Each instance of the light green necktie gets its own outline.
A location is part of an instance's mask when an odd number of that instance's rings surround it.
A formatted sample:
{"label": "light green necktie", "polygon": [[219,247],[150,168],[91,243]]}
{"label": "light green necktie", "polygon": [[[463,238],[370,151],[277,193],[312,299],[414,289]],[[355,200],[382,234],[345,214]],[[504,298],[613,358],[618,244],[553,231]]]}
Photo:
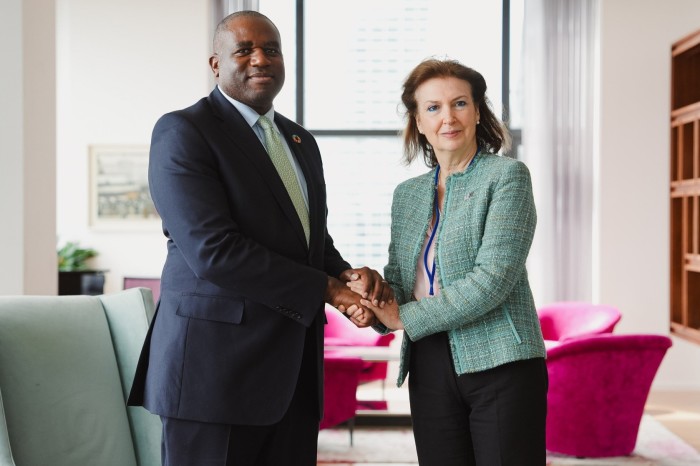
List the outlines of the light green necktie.
{"label": "light green necktie", "polygon": [[288,157],[284,147],[277,134],[270,120],[263,115],[259,117],[258,124],[264,129],[265,143],[267,151],[285,186],[300,219],[303,227],[306,239],[308,244],[309,240],[310,224],[308,210],[306,206],[296,173]]}

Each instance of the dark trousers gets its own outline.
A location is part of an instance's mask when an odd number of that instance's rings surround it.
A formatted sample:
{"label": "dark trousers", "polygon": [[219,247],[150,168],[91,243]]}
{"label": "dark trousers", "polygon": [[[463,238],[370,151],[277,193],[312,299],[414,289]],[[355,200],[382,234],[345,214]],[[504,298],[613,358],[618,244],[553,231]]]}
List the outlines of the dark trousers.
{"label": "dark trousers", "polygon": [[412,343],[409,378],[409,391],[412,421],[420,466],[544,466],[546,462],[545,438],[547,371],[543,357],[509,363],[482,372],[456,375],[453,364],[447,334],[439,333]]}
{"label": "dark trousers", "polygon": [[[315,350],[306,345],[300,375],[290,406],[280,422],[267,426],[252,426],[206,423],[163,417],[162,458],[163,466],[316,466],[319,419],[317,391]],[[307,343],[313,340],[307,332]]]}

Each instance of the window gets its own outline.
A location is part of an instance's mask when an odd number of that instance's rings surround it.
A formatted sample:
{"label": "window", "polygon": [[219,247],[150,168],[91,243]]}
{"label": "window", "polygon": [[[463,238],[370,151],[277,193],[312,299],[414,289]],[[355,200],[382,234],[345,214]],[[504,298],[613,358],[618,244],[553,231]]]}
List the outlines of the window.
{"label": "window", "polygon": [[402,140],[400,134],[404,124],[400,103],[401,86],[409,71],[422,60],[431,56],[454,58],[482,73],[488,85],[487,93],[497,114],[503,107],[503,73],[510,67],[503,67],[503,24],[510,24],[507,13],[510,1],[499,2],[436,0],[359,0],[339,4],[322,0],[298,0],[294,3],[261,0],[258,9],[276,23],[281,32],[287,72],[285,87],[275,102],[275,109],[303,125],[317,137],[323,158],[328,196],[328,227],[338,249],[353,266],[366,265],[381,271],[386,263],[390,233],[390,212],[393,190],[401,181],[428,171],[419,159],[407,168],[402,163]]}

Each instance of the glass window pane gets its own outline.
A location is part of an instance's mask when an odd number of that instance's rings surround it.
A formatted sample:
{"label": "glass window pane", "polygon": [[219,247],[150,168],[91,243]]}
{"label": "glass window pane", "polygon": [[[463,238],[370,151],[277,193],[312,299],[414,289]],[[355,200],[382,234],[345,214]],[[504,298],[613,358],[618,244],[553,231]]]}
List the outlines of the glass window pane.
{"label": "glass window pane", "polygon": [[[319,0],[305,0],[305,125],[312,129],[364,129],[368,130],[397,129],[403,126],[399,111],[401,85],[408,72],[422,60],[430,56],[448,56],[476,69],[484,75],[489,88],[488,94],[498,115],[501,107],[501,2],[485,2],[478,0],[359,0],[344,4]],[[331,22],[327,18],[341,18]]]}
{"label": "glass window pane", "polygon": [[390,213],[393,191],[400,182],[418,174],[427,172],[428,168],[418,159],[408,168],[402,162],[401,138],[397,137],[317,137],[323,158],[328,200],[328,228],[338,250],[354,266],[368,266],[382,272],[387,260],[390,235]]}

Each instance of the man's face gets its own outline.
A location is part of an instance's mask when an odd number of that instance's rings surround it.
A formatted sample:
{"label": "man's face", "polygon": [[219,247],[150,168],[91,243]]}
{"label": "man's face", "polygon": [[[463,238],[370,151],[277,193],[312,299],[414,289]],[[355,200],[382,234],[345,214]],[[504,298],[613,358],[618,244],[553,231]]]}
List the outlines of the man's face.
{"label": "man's face", "polygon": [[274,99],[284,85],[285,73],[279,34],[273,24],[264,18],[242,16],[229,21],[227,29],[216,38],[214,54],[210,59],[210,65],[220,87],[228,96],[249,106],[261,114],[266,113],[271,107]]}

